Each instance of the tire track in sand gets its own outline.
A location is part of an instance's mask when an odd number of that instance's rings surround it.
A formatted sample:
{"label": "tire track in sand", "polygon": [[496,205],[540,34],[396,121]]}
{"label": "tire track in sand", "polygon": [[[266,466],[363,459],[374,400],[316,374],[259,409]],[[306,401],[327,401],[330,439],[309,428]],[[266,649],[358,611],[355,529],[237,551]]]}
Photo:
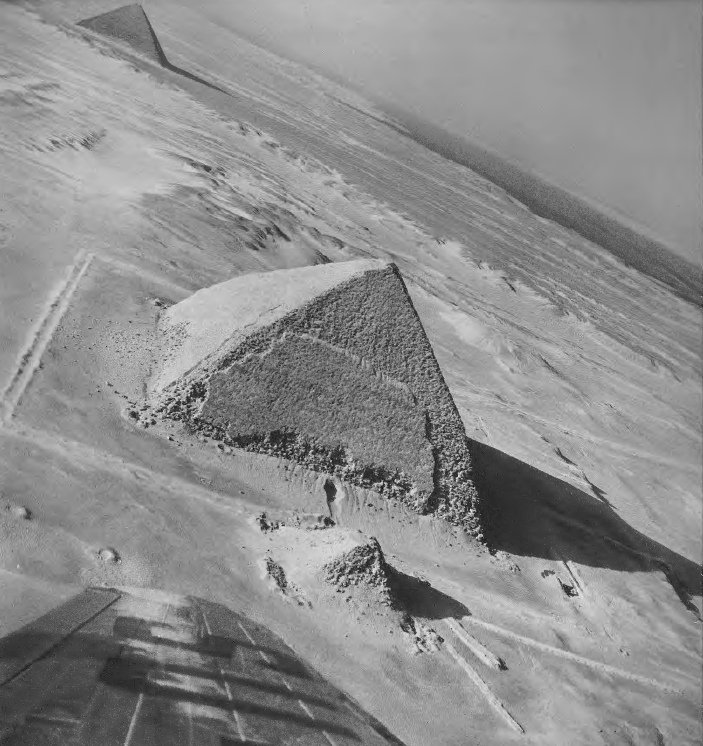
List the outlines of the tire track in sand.
{"label": "tire track in sand", "polygon": [[93,260],[94,254],[80,251],[69,269],[68,275],[56,292],[48,307],[31,333],[8,384],[0,397],[0,426],[7,424],[12,417],[15,409],[39,365],[42,356],[52,338],[55,331],[68,308],[73,295]]}
{"label": "tire track in sand", "polygon": [[494,709],[507,724],[513,730],[521,734],[525,732],[521,725],[516,721],[480,676],[462,655],[449,643],[445,641],[445,648],[451,656],[460,666]]}
{"label": "tire track in sand", "polygon": [[684,693],[672,685],[665,682],[653,679],[634,673],[572,653],[515,633],[493,624],[471,617],[463,617],[461,621],[462,626],[467,624],[481,627],[496,634],[557,657],[571,661],[587,667],[604,674],[628,680],[648,687],[652,687],[676,695],[680,695]]}

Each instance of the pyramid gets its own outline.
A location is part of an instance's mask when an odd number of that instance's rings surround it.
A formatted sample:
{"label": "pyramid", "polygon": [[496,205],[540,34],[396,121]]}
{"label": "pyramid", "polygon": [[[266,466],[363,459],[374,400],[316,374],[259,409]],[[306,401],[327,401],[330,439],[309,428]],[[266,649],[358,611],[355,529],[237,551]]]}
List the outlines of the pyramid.
{"label": "pyramid", "polygon": [[131,4],[114,10],[79,22],[78,25],[89,29],[99,34],[117,39],[129,45],[138,52],[150,58],[160,64],[167,64],[166,57],[146,15],[141,5]]}
{"label": "pyramid", "polygon": [[478,507],[463,424],[397,267],[381,261],[365,260],[245,275],[200,291],[168,309],[160,320],[162,358],[151,384],[156,411],[229,445],[288,458],[304,465],[397,498],[420,514],[434,514],[478,534]]}

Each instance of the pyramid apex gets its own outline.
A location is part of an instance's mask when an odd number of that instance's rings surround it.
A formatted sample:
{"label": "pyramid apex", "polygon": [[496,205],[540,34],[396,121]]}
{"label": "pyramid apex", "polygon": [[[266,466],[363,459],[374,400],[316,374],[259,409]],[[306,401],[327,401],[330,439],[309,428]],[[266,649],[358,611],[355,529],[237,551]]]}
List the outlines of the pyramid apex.
{"label": "pyramid apex", "polygon": [[193,431],[201,431],[229,445],[302,462],[309,468],[338,475],[342,479],[399,498],[419,514],[431,513],[478,533],[477,496],[470,475],[470,461],[464,427],[426,335],[397,267],[380,259],[359,260],[244,275],[197,292],[166,311],[160,322],[162,361],[151,388],[155,412],[184,422]]}
{"label": "pyramid apex", "polygon": [[164,368],[156,383],[157,390],[165,388],[225,345],[229,346],[241,343],[245,338],[278,321],[338,287],[370,273],[386,273],[397,276],[397,266],[376,258],[246,274],[200,290],[169,309],[162,318],[163,329],[187,329],[187,336],[180,346],[178,354]]}
{"label": "pyramid apex", "polygon": [[137,3],[132,3],[117,8],[99,15],[80,21],[78,25],[104,36],[110,37],[127,44],[140,53],[163,65],[167,62],[166,57],[142,5]]}

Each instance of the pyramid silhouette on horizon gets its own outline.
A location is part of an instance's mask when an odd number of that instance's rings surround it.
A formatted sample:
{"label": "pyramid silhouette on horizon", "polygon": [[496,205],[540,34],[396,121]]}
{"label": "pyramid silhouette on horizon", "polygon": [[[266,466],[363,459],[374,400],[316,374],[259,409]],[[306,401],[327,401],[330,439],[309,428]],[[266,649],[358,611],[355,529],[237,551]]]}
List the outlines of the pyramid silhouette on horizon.
{"label": "pyramid silhouette on horizon", "polygon": [[168,61],[142,6],[138,4],[131,4],[79,22],[78,25],[102,35],[114,38],[127,44],[140,53],[150,58],[161,65],[167,65]]}
{"label": "pyramid silhouette on horizon", "polygon": [[160,322],[162,360],[151,382],[155,410],[227,445],[287,458],[317,471],[334,474],[344,481],[374,489],[399,500],[418,513],[435,515],[479,534],[478,499],[471,477],[471,464],[464,427],[397,266],[377,260],[364,260],[244,275],[197,292],[164,312]]}

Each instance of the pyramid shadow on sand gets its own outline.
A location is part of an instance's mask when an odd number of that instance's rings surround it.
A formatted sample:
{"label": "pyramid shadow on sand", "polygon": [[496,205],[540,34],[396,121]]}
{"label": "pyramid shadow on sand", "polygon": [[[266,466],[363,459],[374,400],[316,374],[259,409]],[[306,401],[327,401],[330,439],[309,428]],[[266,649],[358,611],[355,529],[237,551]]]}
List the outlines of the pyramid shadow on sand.
{"label": "pyramid shadow on sand", "polygon": [[110,37],[127,44],[141,54],[149,58],[168,70],[223,93],[228,92],[206,80],[170,63],[147,16],[141,5],[137,4],[131,4],[114,10],[79,22],[78,25],[106,37]]}
{"label": "pyramid shadow on sand", "polygon": [[422,617],[433,620],[440,620],[448,618],[460,619],[470,614],[469,609],[462,603],[432,586],[428,581],[413,575],[409,575],[394,568],[392,572],[392,583],[394,595],[402,608],[413,616]]}
{"label": "pyramid shadow on sand", "polygon": [[699,611],[692,601],[692,596],[701,596],[701,566],[642,534],[624,521],[610,505],[569,484],[485,444],[470,442],[474,481],[481,497],[482,517],[486,539],[492,550],[501,550],[514,555],[539,558],[568,560],[580,565],[628,572],[663,571],[682,602],[690,611],[700,618]]}

